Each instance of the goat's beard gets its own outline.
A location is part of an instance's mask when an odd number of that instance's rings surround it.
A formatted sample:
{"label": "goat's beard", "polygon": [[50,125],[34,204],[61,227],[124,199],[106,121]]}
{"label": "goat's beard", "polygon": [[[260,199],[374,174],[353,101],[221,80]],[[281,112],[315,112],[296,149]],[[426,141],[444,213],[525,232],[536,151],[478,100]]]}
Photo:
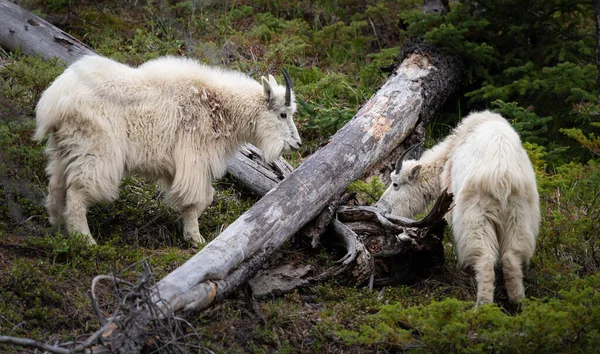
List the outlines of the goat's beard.
{"label": "goat's beard", "polygon": [[264,146],[260,146],[261,152],[262,150],[264,160],[268,164],[275,162],[282,154],[285,150],[286,144],[282,141],[277,142],[279,143],[274,144],[272,143],[268,144],[264,144]]}

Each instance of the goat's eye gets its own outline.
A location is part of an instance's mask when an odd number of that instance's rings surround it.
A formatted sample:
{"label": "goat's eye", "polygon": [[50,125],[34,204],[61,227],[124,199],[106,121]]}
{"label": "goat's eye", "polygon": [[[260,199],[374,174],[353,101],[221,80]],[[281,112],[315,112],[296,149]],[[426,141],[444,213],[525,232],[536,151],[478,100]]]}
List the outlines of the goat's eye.
{"label": "goat's eye", "polygon": [[393,187],[396,188],[398,187],[398,183],[393,183]]}
{"label": "goat's eye", "polygon": [[286,119],[287,118],[287,114],[285,113],[281,113],[280,116],[282,119]]}

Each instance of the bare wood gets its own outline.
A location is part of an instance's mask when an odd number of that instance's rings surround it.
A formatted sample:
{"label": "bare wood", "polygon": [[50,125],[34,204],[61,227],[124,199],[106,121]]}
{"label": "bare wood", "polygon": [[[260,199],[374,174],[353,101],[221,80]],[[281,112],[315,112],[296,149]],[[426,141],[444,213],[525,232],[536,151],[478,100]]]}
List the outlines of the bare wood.
{"label": "bare wood", "polygon": [[377,177],[383,184],[387,185],[391,184],[390,173],[394,168],[399,156],[408,148],[414,145],[418,145],[423,146],[425,139],[425,127],[428,122],[422,119],[409,136],[402,143],[386,156],[379,161],[368,170],[363,177],[368,180],[373,177]]}
{"label": "bare wood", "polygon": [[[306,273],[315,269],[301,264],[297,270],[293,264],[283,256],[273,263],[267,258],[267,269],[263,266],[258,275],[248,281],[254,296],[276,295],[335,277],[336,282],[344,284],[355,285],[365,284],[370,277],[369,287],[413,282],[418,276],[424,275],[443,261],[443,247],[442,242],[444,225],[442,219],[449,209],[452,197],[444,192],[436,201],[430,212],[421,221],[394,217],[374,207],[358,206],[341,206],[336,209],[328,222],[329,226],[324,236],[326,241],[333,236],[337,237],[346,250],[346,254],[332,267],[319,274],[311,276]],[[330,208],[336,203],[330,203],[316,220],[321,221],[329,218]],[[246,261],[237,270],[247,268]],[[314,220],[310,229],[318,232],[320,227],[312,228]]]}
{"label": "bare wood", "polygon": [[303,227],[299,234],[302,236],[311,239],[311,244],[312,248],[317,248],[321,242],[321,237],[334,217],[336,212],[340,205],[347,203],[350,199],[354,197],[352,194],[345,194],[340,197],[336,198],[325,207],[319,216]]}
{"label": "bare wood", "polygon": [[428,227],[440,220],[448,211],[452,202],[452,195],[444,191],[436,200],[429,213],[423,219],[417,220],[413,220],[408,218],[396,216],[382,211],[382,210],[372,206],[342,206],[337,209],[337,215],[339,220],[345,222],[368,221],[378,221],[384,227],[390,229],[397,229],[409,227],[420,228]]}
{"label": "bare wood", "polygon": [[[458,80],[460,67],[447,64],[436,66],[429,53],[414,51],[405,55],[405,60],[395,69],[393,74],[381,88],[362,108],[353,119],[332,137],[329,144],[316,152],[282,182],[187,262],[164,278],[156,286],[165,301],[174,311],[206,308],[232,287],[222,288],[219,284],[228,283],[228,277],[234,270],[244,268],[243,262],[247,259],[266,258],[304,225],[318,215],[334,196],[338,195],[353,181],[358,178],[379,159],[387,154],[406,138],[422,117],[431,114],[423,110],[437,110],[441,105]],[[431,82],[435,82],[436,89],[429,90]]]}
{"label": "bare wood", "polygon": [[[407,60],[409,56],[416,53],[427,57],[438,72],[427,76],[423,79],[421,91],[425,94],[435,92],[436,97],[449,97],[454,90],[460,85],[462,80],[463,64],[461,60],[455,56],[451,56],[432,45],[424,43],[421,38],[410,38],[404,42],[397,60],[400,62]],[[402,152],[410,146],[417,144],[422,145],[425,137],[425,127],[438,113],[440,102],[435,99],[423,101],[425,105],[431,105],[428,107],[423,107],[419,113],[420,117],[419,123],[414,127],[411,134],[400,144],[386,156],[383,156],[381,160],[372,166],[365,174],[367,176],[377,176],[386,184],[390,183],[389,175],[393,166]]]}
{"label": "bare wood", "polygon": [[276,186],[282,180],[294,170],[291,166],[284,158],[280,158],[274,163],[268,166],[264,161],[260,151],[254,146],[250,144],[246,144],[240,148],[231,162],[228,167],[229,173],[235,178],[243,183],[245,187],[258,196],[263,196]]}
{"label": "bare wood", "polygon": [[358,240],[358,235],[351,229],[338,220],[334,219],[331,224],[331,228],[337,235],[341,236],[341,239],[344,244],[346,248],[347,252],[341,259],[337,261],[338,263],[347,264],[351,263],[355,259],[357,251],[359,241]]}
{"label": "bare wood", "polygon": [[70,35],[37,16],[6,0],[0,0],[0,45],[12,51],[20,50],[24,54],[46,58],[51,58],[56,57],[69,65],[84,55],[97,55],[97,53],[87,46]]}

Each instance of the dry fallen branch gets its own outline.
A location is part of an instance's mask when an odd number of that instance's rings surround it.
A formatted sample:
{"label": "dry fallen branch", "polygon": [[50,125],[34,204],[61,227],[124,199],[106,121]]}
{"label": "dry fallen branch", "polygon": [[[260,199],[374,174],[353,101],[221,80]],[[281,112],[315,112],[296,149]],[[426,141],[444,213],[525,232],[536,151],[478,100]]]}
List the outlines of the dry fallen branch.
{"label": "dry fallen branch", "polygon": [[74,351],[56,346],[50,345],[30,339],[7,336],[0,336],[0,343],[23,347],[30,347],[42,350],[53,353],[60,354],[67,354],[76,353]]}
{"label": "dry fallen branch", "polygon": [[365,281],[368,275],[377,273],[376,263],[368,259],[377,259],[390,258],[385,261],[390,269],[384,272],[388,276],[374,280],[375,284],[379,285],[387,281],[404,281],[397,275],[415,268],[419,269],[424,267],[415,267],[410,258],[419,258],[418,253],[427,253],[439,254],[443,249],[441,239],[444,225],[442,219],[449,209],[452,200],[452,196],[444,192],[436,201],[430,212],[422,219],[416,221],[387,214],[374,207],[360,206],[340,206],[336,213],[337,219],[332,222],[332,230],[343,242],[346,247],[347,253],[342,259],[344,264],[350,264],[356,257],[360,256],[356,262],[358,266],[353,270],[354,282],[359,284]]}
{"label": "dry fallen branch", "polygon": [[319,247],[321,242],[320,239],[334,217],[336,211],[340,205],[345,204],[351,199],[354,198],[354,194],[344,194],[341,198],[336,198],[325,207],[319,216],[318,216],[308,224],[304,226],[300,232],[300,235],[311,239],[311,246],[315,248]]}
{"label": "dry fallen branch", "polygon": [[[148,263],[144,262],[144,272],[136,285],[114,277],[99,276],[94,279],[96,284],[99,280],[112,279],[115,292],[114,296],[117,308],[108,322],[113,321],[114,325],[102,338],[102,345],[110,348],[113,353],[133,353],[143,351],[166,353],[186,353],[195,350],[204,349],[196,343],[200,342],[199,336],[188,322],[178,317],[167,307],[158,305],[155,301],[160,295],[154,286],[155,278]],[[100,310],[99,321],[103,321]]]}
{"label": "dry fallen branch", "polygon": [[[64,348],[60,346],[50,345],[37,341],[25,338],[12,337],[8,336],[0,336],[0,343],[2,343],[24,347],[31,347],[53,353],[60,354],[68,354],[88,352],[91,347],[100,339],[102,335],[110,329],[113,325],[114,317],[109,320],[97,331],[88,337],[88,339],[71,349]],[[94,351],[95,354],[100,352]]]}
{"label": "dry fallen branch", "polygon": [[[51,345],[30,339],[4,336],[0,336],[0,343],[33,348],[56,354],[93,353],[134,353],[143,351],[161,353],[181,353],[198,352],[204,350],[200,344],[200,336],[195,331],[192,325],[183,319],[174,315],[173,311],[164,311],[164,307],[160,307],[153,301],[157,296],[154,285],[155,279],[148,263],[143,262],[144,269],[139,281],[135,284],[112,275],[99,275],[93,279],[91,289],[92,305],[101,324],[101,328],[82,341],[77,341],[59,345]],[[110,318],[105,318],[99,306],[98,283],[102,281],[110,281],[113,289],[113,303],[114,309]]]}

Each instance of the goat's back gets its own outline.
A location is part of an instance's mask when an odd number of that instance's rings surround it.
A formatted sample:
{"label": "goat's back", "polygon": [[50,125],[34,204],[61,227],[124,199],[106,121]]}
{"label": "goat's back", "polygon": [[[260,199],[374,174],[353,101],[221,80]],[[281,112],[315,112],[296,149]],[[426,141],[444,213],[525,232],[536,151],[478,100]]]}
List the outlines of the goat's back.
{"label": "goat's back", "polygon": [[[194,96],[203,88],[219,93],[222,98],[227,96],[224,92],[248,93],[251,98],[257,93],[262,93],[262,88],[259,83],[246,75],[227,69],[207,66],[190,59],[170,57],[165,57],[149,61],[136,69],[110,59],[98,56],[85,56],[66,69],[43,94],[36,108],[37,126],[34,138],[41,139],[67,116],[75,116],[81,120],[98,118],[101,110],[106,111],[105,116],[114,122],[117,117],[128,117],[135,120],[139,116],[149,116],[144,112],[124,112],[124,110],[138,107],[149,112],[162,112],[157,115],[172,116],[173,123],[179,115],[179,106],[185,104],[177,102],[186,99],[182,96]],[[90,109],[90,113],[81,109]]]}
{"label": "goat's back", "polygon": [[141,76],[137,70],[128,66],[100,56],[85,56],[66,69],[48,88],[41,97],[36,108],[36,114],[37,126],[34,138],[40,140],[63,120],[72,117],[87,118],[96,116],[96,111],[100,107],[104,108],[124,99],[131,100],[145,92]]}
{"label": "goat's back", "polygon": [[455,145],[449,157],[449,167],[451,171],[451,188],[453,193],[459,193],[465,189],[473,189],[482,194],[488,194],[495,198],[504,205],[511,195],[517,197],[522,194],[530,194],[530,197],[537,197],[535,174],[526,151],[523,148],[519,136],[509,123],[499,115],[486,111],[471,114],[462,121],[455,131]]}

